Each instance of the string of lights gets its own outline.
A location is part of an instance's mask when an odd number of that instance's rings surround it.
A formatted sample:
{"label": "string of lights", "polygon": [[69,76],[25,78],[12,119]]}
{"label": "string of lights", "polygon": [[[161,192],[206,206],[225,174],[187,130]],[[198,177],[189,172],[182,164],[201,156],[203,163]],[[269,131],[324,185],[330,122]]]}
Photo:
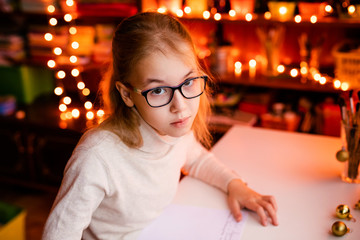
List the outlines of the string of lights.
{"label": "string of lights", "polygon": [[[102,109],[98,109],[95,114],[92,102],[86,98],[90,95],[90,89],[86,87],[86,85],[81,77],[82,68],[79,62],[79,56],[75,55],[76,51],[80,46],[79,42],[75,41],[69,42],[70,51],[57,46],[53,48],[54,58],[47,61],[47,66],[50,68],[55,70],[56,86],[54,90],[55,94],[60,97],[59,105],[60,117],[60,127],[65,128],[67,127],[67,120],[76,119],[80,118],[81,114],[85,114],[86,119],[89,121],[96,119],[101,121],[105,113]],[[72,0],[66,0],[60,12],[53,4],[48,5],[47,10],[49,18],[48,22],[50,31],[44,34],[45,41],[53,41],[56,36],[53,33],[53,28],[58,25],[59,20],[55,17],[60,15],[54,13],[61,13],[60,17],[63,13],[63,19],[67,24],[68,34],[75,36],[78,32],[75,22],[76,14],[76,3]],[[76,82],[76,84],[80,98],[83,102],[83,108],[78,108],[70,105],[74,102],[67,94],[63,81],[67,75],[67,71]],[[66,67],[64,66],[70,66],[70,71]],[[71,37],[67,38],[71,40]],[[61,64],[58,63],[60,60]]]}

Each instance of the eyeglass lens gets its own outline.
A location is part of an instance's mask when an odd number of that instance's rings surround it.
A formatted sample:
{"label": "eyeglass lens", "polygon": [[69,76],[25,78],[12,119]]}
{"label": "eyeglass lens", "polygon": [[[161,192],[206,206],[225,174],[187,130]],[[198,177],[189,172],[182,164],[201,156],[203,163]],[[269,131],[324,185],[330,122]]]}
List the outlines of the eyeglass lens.
{"label": "eyeglass lens", "polygon": [[148,92],[147,91],[146,97],[148,102],[150,106],[156,107],[163,106],[169,103],[172,99],[175,89],[179,89],[183,97],[190,99],[199,96],[203,93],[205,86],[205,79],[201,77],[197,77],[197,78],[188,79],[179,86],[174,88],[168,87],[160,87],[152,89]]}

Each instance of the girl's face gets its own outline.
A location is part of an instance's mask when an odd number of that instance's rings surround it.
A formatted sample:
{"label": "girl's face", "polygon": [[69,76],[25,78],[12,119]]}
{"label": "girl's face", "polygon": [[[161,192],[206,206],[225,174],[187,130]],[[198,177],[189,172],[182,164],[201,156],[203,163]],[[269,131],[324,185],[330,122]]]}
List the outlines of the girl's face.
{"label": "girl's face", "polygon": [[[128,106],[135,106],[141,117],[161,135],[167,135],[175,137],[180,137],[190,131],[194,120],[197,114],[199,107],[200,97],[189,99],[183,97],[179,90],[175,90],[173,97],[170,103],[164,106],[156,108],[149,106],[144,96],[131,90],[128,90],[128,101],[125,101]],[[200,76],[195,64],[185,63],[182,58],[174,54],[169,54],[165,55],[160,52],[156,52],[141,60],[135,69],[135,73],[130,83],[134,87],[142,91],[157,87],[166,86],[174,87],[182,83],[187,79]]]}

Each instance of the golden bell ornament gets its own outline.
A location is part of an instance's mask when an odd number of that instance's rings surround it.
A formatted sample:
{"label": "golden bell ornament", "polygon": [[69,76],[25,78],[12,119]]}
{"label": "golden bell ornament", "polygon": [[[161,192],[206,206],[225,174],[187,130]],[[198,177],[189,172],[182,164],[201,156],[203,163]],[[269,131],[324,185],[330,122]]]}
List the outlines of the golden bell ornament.
{"label": "golden bell ornament", "polygon": [[349,152],[347,151],[343,148],[341,150],[337,151],[336,155],[336,159],[341,162],[344,162],[348,160],[349,158]]}
{"label": "golden bell ornament", "polygon": [[350,209],[348,205],[342,204],[340,205],[338,205],[336,209],[336,216],[339,218],[343,219],[347,218],[351,218],[350,211]]}
{"label": "golden bell ornament", "polygon": [[344,222],[340,221],[337,221],[333,223],[332,227],[332,231],[333,235],[338,236],[342,236],[349,232],[349,230]]}

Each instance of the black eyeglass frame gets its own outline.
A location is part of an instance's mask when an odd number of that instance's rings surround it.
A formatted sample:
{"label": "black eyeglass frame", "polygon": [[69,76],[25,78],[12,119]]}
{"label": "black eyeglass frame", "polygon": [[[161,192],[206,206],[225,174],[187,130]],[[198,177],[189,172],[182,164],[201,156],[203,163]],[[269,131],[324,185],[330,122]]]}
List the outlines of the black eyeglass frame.
{"label": "black eyeglass frame", "polygon": [[[187,79],[185,81],[178,85],[173,87],[171,86],[161,86],[153,88],[146,90],[141,90],[134,87],[133,86],[133,91],[144,96],[147,102],[150,107],[156,108],[164,106],[168,104],[172,101],[174,94],[175,90],[179,90],[179,91],[184,98],[188,99],[192,99],[198,97],[203,94],[204,90],[206,89],[206,85],[208,78],[208,76],[204,75],[203,76],[199,76]],[[172,92],[171,96],[168,102],[162,105],[158,106],[152,106],[149,102],[147,98],[147,94],[151,91],[159,88],[169,88],[173,91]],[[201,92],[201,93],[195,96],[191,97],[186,97],[182,91],[181,89],[183,85],[190,81],[197,79],[198,79],[200,78],[204,79],[204,87]]]}

